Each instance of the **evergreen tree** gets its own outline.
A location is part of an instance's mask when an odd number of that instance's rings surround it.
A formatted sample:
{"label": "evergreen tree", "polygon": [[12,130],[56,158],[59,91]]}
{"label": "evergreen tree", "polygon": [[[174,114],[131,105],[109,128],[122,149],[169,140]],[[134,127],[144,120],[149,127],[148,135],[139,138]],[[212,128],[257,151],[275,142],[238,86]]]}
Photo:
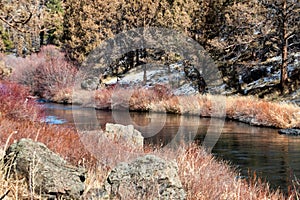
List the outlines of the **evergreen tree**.
{"label": "evergreen tree", "polygon": [[[55,37],[58,37],[59,33],[55,31],[61,29],[61,24],[62,14],[62,6],[61,1],[57,0],[47,1],[43,1],[41,0],[37,1],[21,0],[23,1],[11,0],[5,0],[0,2],[0,20],[1,32],[2,36],[0,38],[7,43],[9,41],[13,42],[13,47],[7,48],[5,50],[15,51],[17,55],[21,56],[28,53],[35,52],[39,50],[41,45],[44,44],[43,38],[50,38],[56,35]],[[55,41],[54,40],[47,42],[47,43],[51,43]]]}
{"label": "evergreen tree", "polygon": [[154,0],[156,1],[145,0],[141,1],[131,0],[106,0],[84,1],[66,0],[66,8],[64,20],[64,35],[63,40],[66,44],[66,48],[68,51],[71,58],[81,63],[83,62],[86,56],[104,40],[123,31],[129,30],[133,28],[156,26],[161,26],[161,22],[163,21],[166,10],[167,3],[164,1]]}
{"label": "evergreen tree", "polygon": [[261,3],[266,10],[265,14],[267,21],[270,25],[269,31],[266,35],[268,40],[275,44],[277,47],[277,54],[281,55],[281,61],[280,68],[281,74],[280,81],[280,85],[282,93],[289,92],[287,87],[288,83],[288,75],[287,68],[290,61],[289,56],[289,52],[295,48],[299,49],[300,29],[300,4],[298,0],[278,0],[272,1],[266,0],[262,0]]}

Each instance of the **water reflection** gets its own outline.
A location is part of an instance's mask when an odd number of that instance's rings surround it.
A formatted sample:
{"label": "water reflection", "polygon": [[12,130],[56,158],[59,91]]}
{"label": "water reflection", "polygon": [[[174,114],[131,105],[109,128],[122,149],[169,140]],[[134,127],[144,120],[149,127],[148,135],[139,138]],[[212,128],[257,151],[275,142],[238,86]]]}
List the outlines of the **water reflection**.
{"label": "water reflection", "polygon": [[[222,159],[228,160],[240,170],[242,177],[248,177],[248,171],[255,171],[262,178],[268,180],[273,188],[279,187],[287,192],[287,186],[290,185],[294,175],[300,178],[300,137],[289,137],[277,134],[277,129],[254,127],[246,124],[230,121],[225,122],[221,136],[212,151],[213,154]],[[218,125],[218,121],[211,121],[211,119],[188,116],[181,116],[168,114],[161,129],[158,133],[153,136],[152,135],[157,132],[157,126],[161,127],[160,119],[166,115],[164,114],[138,113],[134,112],[130,113],[130,120],[128,120],[128,113],[120,112],[116,114],[123,120],[122,124],[126,125],[134,122],[136,126],[144,135],[146,144],[154,144],[160,146],[171,145],[176,145],[178,141],[183,140],[187,141],[197,140],[201,143],[205,137],[209,126],[213,127]],[[67,120],[66,125],[74,126],[72,107],[53,104],[46,104],[47,114],[51,116],[55,116]],[[73,112],[82,117],[81,124],[77,124],[82,128],[89,128],[93,127],[91,113],[95,110],[79,107],[74,107]],[[106,122],[115,123],[111,113],[106,111],[97,111],[96,114],[99,125],[103,130]],[[153,126],[148,126],[151,122]]]}

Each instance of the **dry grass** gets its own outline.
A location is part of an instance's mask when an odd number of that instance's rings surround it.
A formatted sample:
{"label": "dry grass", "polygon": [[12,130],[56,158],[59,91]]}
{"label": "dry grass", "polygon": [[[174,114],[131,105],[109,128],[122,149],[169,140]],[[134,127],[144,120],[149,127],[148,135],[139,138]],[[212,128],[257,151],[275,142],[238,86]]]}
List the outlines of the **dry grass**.
{"label": "dry grass", "polygon": [[[1,169],[0,174],[0,185],[1,183],[2,187],[0,187],[0,198],[7,199],[25,199],[27,196],[27,198],[31,196],[28,191],[27,189],[27,185],[25,179],[25,178],[20,180],[16,179],[17,180],[9,179],[7,180]],[[0,164],[0,167],[2,167],[2,164]]]}
{"label": "dry grass", "polygon": [[[36,107],[35,103],[31,101],[30,107],[24,106],[24,102],[26,99],[27,92],[26,88],[20,88],[15,85],[11,85],[2,82],[1,87],[7,89],[1,90],[0,95],[2,105],[0,108],[0,136],[1,155],[4,155],[4,149],[15,140],[22,138],[28,138],[45,143],[49,148],[63,157],[75,165],[84,165],[89,169],[88,178],[86,184],[86,189],[93,188],[99,188],[103,183],[110,169],[120,162],[124,161],[128,162],[133,159],[146,153],[154,154],[169,159],[173,159],[177,160],[180,178],[187,193],[187,198],[192,200],[195,199],[296,199],[299,195],[299,184],[297,180],[294,183],[289,197],[285,197],[278,191],[271,191],[267,184],[254,177],[252,181],[248,182],[239,178],[238,174],[225,162],[217,160],[203,149],[196,146],[182,147],[177,151],[165,149],[162,151],[148,149],[144,152],[139,149],[135,149],[125,144],[119,144],[101,139],[99,133],[95,132],[89,132],[88,134],[80,135],[73,128],[61,126],[50,125],[38,122],[39,117],[29,118],[27,116],[39,116],[40,109]],[[174,110],[182,114],[182,107],[178,106],[178,101],[188,102],[184,108],[184,113],[199,107],[203,108],[192,114],[207,115],[211,114],[211,99],[214,96],[206,96],[198,95],[190,97],[180,97],[158,95],[154,96],[159,93],[154,90],[139,90],[138,93],[132,95],[130,100],[134,103],[139,102],[146,104],[142,109],[151,109],[151,105],[153,98],[160,105],[165,106],[169,111]],[[265,113],[257,117],[268,117],[267,111],[261,109],[272,110],[271,114],[278,112],[283,112],[282,109],[286,109],[286,112],[298,112],[298,108],[291,105],[270,103],[247,98],[229,97],[227,100],[227,113],[228,117],[236,117],[240,115],[248,115],[255,118],[255,106]],[[4,174],[0,170],[0,197],[8,192],[6,199],[29,199],[33,197],[28,190],[24,179],[16,180],[6,179]],[[251,104],[246,104],[249,109],[237,111],[233,107],[244,105],[247,101]],[[143,94],[143,98],[139,99],[134,98],[140,98],[138,94]],[[10,86],[12,93],[6,92]],[[149,94],[151,94],[151,98],[149,101]],[[281,120],[287,120],[286,117]],[[19,114],[15,114],[18,110]]]}
{"label": "dry grass", "polygon": [[253,97],[228,97],[226,103],[226,113],[228,118],[234,119],[246,122],[255,125],[270,126],[278,128],[300,128],[300,107],[293,104],[285,103],[271,102],[264,100],[259,100]]}
{"label": "dry grass", "polygon": [[186,190],[187,191],[188,199],[241,199],[259,199],[257,200],[266,199],[275,199],[273,200],[285,199],[284,195],[278,191],[274,192],[270,190],[267,183],[262,183],[259,179],[249,183],[244,180],[239,178],[238,174],[226,163],[222,161],[218,161],[210,154],[209,154],[202,149],[196,146],[193,146],[181,149],[177,158],[177,161],[179,165],[179,174]]}
{"label": "dry grass", "polygon": [[[247,97],[235,96],[231,97],[207,95],[175,96],[168,92],[164,93],[160,93],[156,90],[152,88],[148,89],[143,88],[131,89],[125,89],[119,88],[117,89],[104,89],[96,92],[96,104],[98,108],[116,109],[129,107],[130,110],[135,111],[151,111],[172,113],[181,114],[189,114],[204,117],[224,117],[259,126],[266,126],[280,128],[300,128],[300,107],[290,103],[273,102],[253,97]],[[117,94],[115,98],[113,94]]]}

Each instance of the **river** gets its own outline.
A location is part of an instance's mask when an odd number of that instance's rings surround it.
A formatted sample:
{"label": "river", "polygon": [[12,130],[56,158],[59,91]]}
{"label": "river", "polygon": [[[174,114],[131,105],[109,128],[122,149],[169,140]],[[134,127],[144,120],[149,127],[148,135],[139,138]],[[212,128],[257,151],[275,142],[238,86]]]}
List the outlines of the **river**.
{"label": "river", "polygon": [[[277,134],[277,129],[257,127],[242,123],[233,121],[225,121],[221,135],[215,146],[213,147],[212,152],[217,158],[227,160],[240,171],[241,177],[246,178],[255,171],[257,175],[264,180],[268,181],[273,189],[280,188],[287,193],[287,188],[296,177],[300,178],[300,137],[294,137]],[[192,140],[195,139],[201,142],[205,137],[207,131],[212,122],[207,118],[201,118],[193,116],[183,116],[168,114],[146,113],[131,112],[130,117],[132,121],[127,120],[126,113],[121,112],[114,115],[122,116],[116,121],[125,125],[133,121],[137,127],[141,127],[146,126],[140,130],[146,138],[144,143],[159,145],[163,147],[168,144],[179,134],[186,133],[184,137],[188,137]],[[61,105],[47,103],[45,106],[47,115],[50,122],[61,123],[67,125],[74,126],[73,112],[82,119],[77,126],[84,126],[93,123],[94,113],[96,114],[97,120],[102,128],[108,122],[114,123],[115,121],[111,111],[96,111],[93,109]],[[163,127],[159,132],[156,129],[156,124]],[[151,136],[153,130],[158,134]],[[149,123],[153,124],[149,127]]]}

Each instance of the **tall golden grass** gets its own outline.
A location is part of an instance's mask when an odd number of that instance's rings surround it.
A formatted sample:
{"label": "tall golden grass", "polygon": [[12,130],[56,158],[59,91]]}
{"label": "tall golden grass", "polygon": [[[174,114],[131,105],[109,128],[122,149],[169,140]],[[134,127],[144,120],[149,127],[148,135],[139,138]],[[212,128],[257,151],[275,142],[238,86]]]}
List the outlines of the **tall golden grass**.
{"label": "tall golden grass", "polygon": [[[113,102],[114,104],[114,108],[129,106],[129,110],[140,111],[151,111],[172,113],[197,115],[201,117],[224,117],[251,124],[251,125],[275,127],[276,128],[300,128],[300,107],[294,104],[290,103],[273,102],[253,97],[237,96],[229,96],[229,97],[213,95],[201,95],[201,94],[186,96],[175,96],[170,93],[171,92],[159,93],[155,87],[149,89],[145,88],[125,89],[120,88],[116,89],[104,89],[97,91],[95,97],[98,108],[111,108],[112,98],[112,94],[115,93],[119,96],[118,101]],[[219,116],[220,113],[212,111],[220,109],[218,110],[224,110],[223,116]],[[225,101],[225,103],[220,104],[216,103],[219,101]],[[128,100],[128,93],[132,94]],[[127,98],[122,98],[123,95]]]}
{"label": "tall golden grass", "polygon": [[226,106],[226,113],[228,118],[234,119],[247,122],[255,125],[270,126],[278,128],[300,128],[300,107],[294,104],[290,103],[271,102],[266,100],[259,99],[259,100],[253,97],[227,97]]}
{"label": "tall golden grass", "polygon": [[275,191],[271,191],[267,183],[261,181],[260,179],[250,182],[240,178],[239,174],[232,169],[226,162],[216,160],[212,155],[207,153],[205,150],[194,145],[189,147],[180,149],[177,159],[177,163],[179,164],[179,174],[186,190],[188,199],[197,199],[201,200],[212,199],[260,199],[276,199],[278,200],[287,198],[279,190]]}

